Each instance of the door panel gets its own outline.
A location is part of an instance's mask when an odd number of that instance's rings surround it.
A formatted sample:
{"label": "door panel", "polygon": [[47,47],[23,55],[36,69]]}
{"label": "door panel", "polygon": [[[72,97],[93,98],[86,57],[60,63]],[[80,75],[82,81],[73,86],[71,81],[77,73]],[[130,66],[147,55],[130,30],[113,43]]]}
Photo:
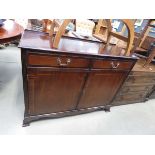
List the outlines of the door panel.
{"label": "door panel", "polygon": [[126,74],[126,72],[120,72],[104,71],[97,72],[91,73],[90,74],[85,86],[82,97],[78,105],[78,109],[94,107],[101,106],[105,106],[105,105],[110,103],[124,79]]}
{"label": "door panel", "polygon": [[56,72],[53,71],[45,74],[41,74],[33,75],[28,77],[29,100],[29,113],[32,115],[50,113],[57,112],[61,112],[75,109],[83,84],[86,73],[78,72]]}

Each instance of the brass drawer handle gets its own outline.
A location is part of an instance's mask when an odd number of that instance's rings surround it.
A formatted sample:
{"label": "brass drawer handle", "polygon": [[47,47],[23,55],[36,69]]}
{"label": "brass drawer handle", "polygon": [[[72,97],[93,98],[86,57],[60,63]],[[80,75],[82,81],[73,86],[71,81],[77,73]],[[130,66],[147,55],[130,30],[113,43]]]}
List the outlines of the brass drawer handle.
{"label": "brass drawer handle", "polygon": [[116,65],[115,66],[114,62],[111,62],[112,68],[116,69],[116,67],[117,69],[120,64],[118,61]]}
{"label": "brass drawer handle", "polygon": [[62,63],[62,60],[59,58],[57,58],[57,61],[60,66],[65,66],[69,65],[69,64],[71,61],[72,60],[68,58],[66,61],[66,63]]}

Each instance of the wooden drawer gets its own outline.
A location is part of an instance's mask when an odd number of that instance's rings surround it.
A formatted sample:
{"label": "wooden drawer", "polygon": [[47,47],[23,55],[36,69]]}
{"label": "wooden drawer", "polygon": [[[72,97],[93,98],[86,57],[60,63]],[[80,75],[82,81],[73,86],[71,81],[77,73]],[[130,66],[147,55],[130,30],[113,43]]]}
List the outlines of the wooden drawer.
{"label": "wooden drawer", "polygon": [[61,56],[43,55],[41,55],[29,54],[28,57],[28,65],[46,66],[57,67],[71,67],[75,68],[73,67],[80,68],[87,68],[89,67],[89,63],[90,63],[89,59],[81,58],[78,57],[64,56],[63,55]]}
{"label": "wooden drawer", "polygon": [[149,72],[143,71],[131,71],[130,74],[132,76],[137,76],[150,77],[155,77],[155,72],[153,72],[149,71],[151,72],[147,71]]}
{"label": "wooden drawer", "polygon": [[143,98],[139,99],[135,99],[126,101],[122,100],[124,101],[114,101],[112,104],[112,106],[117,106],[122,105],[133,104],[143,102],[145,102],[145,99]]}
{"label": "wooden drawer", "polygon": [[144,91],[144,93],[140,92],[142,93],[131,93],[123,95],[117,95],[114,100],[114,102],[116,102],[121,101],[119,102],[125,101],[123,102],[128,101],[134,101],[141,100],[145,98],[146,94]]}
{"label": "wooden drawer", "polygon": [[131,76],[129,75],[125,83],[125,85],[132,85],[130,84],[135,85],[140,85],[151,84],[155,84],[155,77],[151,76],[152,77],[148,76],[149,77],[143,76]]}
{"label": "wooden drawer", "polygon": [[115,60],[94,60],[93,64],[93,68],[94,68],[98,69],[97,68],[101,69],[102,68],[115,69],[128,70],[132,67],[133,63],[134,62],[128,61],[121,61],[117,60],[119,61]]}
{"label": "wooden drawer", "polygon": [[130,92],[136,92],[134,93],[141,91],[149,92],[152,88],[154,86],[146,85],[148,86],[143,85],[145,86],[126,86],[122,87],[121,91],[120,89],[120,94],[126,94]]}

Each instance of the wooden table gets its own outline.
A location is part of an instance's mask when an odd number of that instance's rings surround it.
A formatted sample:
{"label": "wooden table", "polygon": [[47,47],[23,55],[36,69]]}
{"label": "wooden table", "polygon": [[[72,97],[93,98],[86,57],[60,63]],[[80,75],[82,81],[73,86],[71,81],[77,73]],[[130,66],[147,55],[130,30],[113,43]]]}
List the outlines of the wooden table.
{"label": "wooden table", "polygon": [[4,23],[4,25],[0,27],[0,44],[8,43],[16,40],[20,39],[21,35],[24,30],[22,26],[21,26],[15,22],[11,20],[6,20]]}

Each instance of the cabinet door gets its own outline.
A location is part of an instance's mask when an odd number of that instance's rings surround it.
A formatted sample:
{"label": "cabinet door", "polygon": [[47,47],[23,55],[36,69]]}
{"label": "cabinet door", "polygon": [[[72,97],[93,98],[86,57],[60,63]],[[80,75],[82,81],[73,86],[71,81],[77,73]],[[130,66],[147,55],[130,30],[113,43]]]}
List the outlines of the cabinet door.
{"label": "cabinet door", "polygon": [[83,94],[78,105],[78,109],[94,107],[101,106],[105,106],[105,105],[110,103],[124,79],[126,74],[126,72],[120,72],[106,71],[102,71],[100,72],[94,72],[90,73],[90,74],[84,88],[83,93]]}
{"label": "cabinet door", "polygon": [[28,81],[28,86],[29,106],[29,114],[32,115],[42,114],[60,112],[71,110],[75,109],[76,106],[78,101],[79,95],[80,95],[84,80],[86,73],[80,72],[65,72],[54,71],[44,74],[39,74],[31,76],[29,74]]}

